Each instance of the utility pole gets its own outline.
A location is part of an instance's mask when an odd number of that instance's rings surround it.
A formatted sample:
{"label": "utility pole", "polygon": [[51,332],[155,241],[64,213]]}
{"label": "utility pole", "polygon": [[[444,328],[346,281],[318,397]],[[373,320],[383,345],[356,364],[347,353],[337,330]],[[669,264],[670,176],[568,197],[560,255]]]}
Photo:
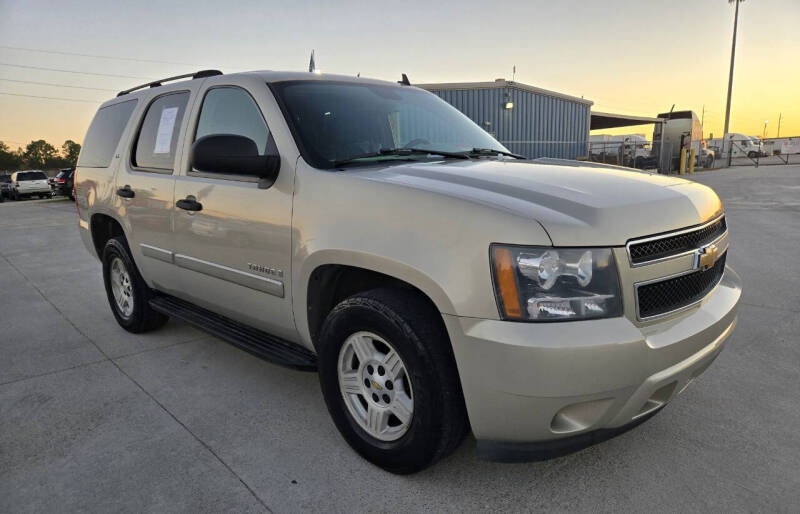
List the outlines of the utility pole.
{"label": "utility pole", "polygon": [[729,130],[731,99],[735,57],[736,41],[738,21],[738,15],[740,0],[729,0],[729,3],[735,2],[735,13],[731,55],[729,78],[726,108],[723,138],[728,134]]}
{"label": "utility pole", "polygon": [[779,138],[780,136],[780,129],[781,125],[782,113],[779,113],[779,117],[777,129],[777,133],[776,137]]}
{"label": "utility pole", "polygon": [[[732,86],[734,70],[735,55],[739,5],[742,0],[728,0],[728,3],[735,2],[735,13],[730,66],[728,89],[723,136],[722,149],[722,153],[725,154],[725,141],[728,136],[729,128],[730,114],[732,91]],[[732,157],[733,147],[733,141],[731,141],[731,146],[728,152],[727,166],[730,166]]]}
{"label": "utility pole", "polygon": [[[701,118],[701,127],[704,133],[704,131],[704,119],[705,107],[703,103]],[[704,138],[704,134],[703,135],[702,137]]]}

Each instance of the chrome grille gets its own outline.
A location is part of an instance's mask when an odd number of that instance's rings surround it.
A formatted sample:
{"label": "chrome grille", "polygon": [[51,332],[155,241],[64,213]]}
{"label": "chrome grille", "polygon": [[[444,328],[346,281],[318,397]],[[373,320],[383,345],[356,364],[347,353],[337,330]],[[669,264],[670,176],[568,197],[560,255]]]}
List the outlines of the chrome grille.
{"label": "chrome grille", "polygon": [[641,319],[657,316],[681,309],[699,301],[707,295],[719,282],[723,276],[727,252],[718,258],[714,265],[705,270],[700,270],[663,280],[640,285],[636,289],[638,316]]}
{"label": "chrome grille", "polygon": [[714,240],[726,232],[726,222],[724,216],[717,220],[696,229],[689,229],[673,235],[655,236],[632,242],[628,244],[628,250],[631,262],[634,266],[692,251]]}

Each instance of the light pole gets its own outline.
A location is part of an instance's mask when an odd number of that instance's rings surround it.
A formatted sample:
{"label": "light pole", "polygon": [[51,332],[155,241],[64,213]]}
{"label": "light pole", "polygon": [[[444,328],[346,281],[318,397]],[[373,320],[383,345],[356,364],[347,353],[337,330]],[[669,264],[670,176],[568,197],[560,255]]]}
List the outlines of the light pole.
{"label": "light pole", "polygon": [[765,139],[766,137],[767,128],[769,120],[765,120],[764,125],[763,133],[762,135],[762,139]]}
{"label": "light pole", "polygon": [[[730,3],[735,2],[735,13],[731,55],[729,78],[726,107],[723,140],[723,153],[724,151],[724,139],[727,135],[729,131],[730,111],[731,104],[732,86],[734,70],[735,55],[739,5],[742,0],[728,0]],[[730,156],[729,154],[728,164],[730,165]]]}

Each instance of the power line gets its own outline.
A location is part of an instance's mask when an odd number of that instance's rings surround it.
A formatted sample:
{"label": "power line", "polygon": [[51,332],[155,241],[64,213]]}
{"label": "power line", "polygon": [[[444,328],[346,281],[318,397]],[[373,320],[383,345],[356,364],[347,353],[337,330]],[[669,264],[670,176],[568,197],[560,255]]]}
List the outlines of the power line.
{"label": "power line", "polygon": [[160,60],[132,58],[128,57],[112,56],[93,54],[89,54],[52,50],[48,50],[28,48],[0,45],[0,48],[13,50],[52,54],[77,56],[84,57],[105,59],[114,60],[120,60],[136,62],[166,64],[203,67],[203,65],[191,63],[177,62]]}
{"label": "power line", "polygon": [[55,100],[66,101],[83,102],[88,103],[99,104],[103,102],[103,100],[92,100],[71,98],[57,97],[44,96],[21,94],[5,92],[0,92],[0,95],[5,95],[23,97],[42,99]]}
{"label": "power line", "polygon": [[4,78],[0,78],[0,81],[20,83],[29,84],[50,86],[54,86],[62,88],[71,88],[92,90],[103,91],[108,91],[115,92],[118,90],[116,89],[98,88],[92,87],[71,85],[67,85],[58,83],[44,82],[21,80],[10,79]]}
{"label": "power line", "polygon": [[90,75],[110,77],[121,78],[141,79],[148,80],[157,80],[152,77],[148,77],[124,75],[90,72],[71,70],[58,69],[42,67],[23,65],[4,63],[0,63],[0,66],[6,66],[19,68],[40,70],[83,75]]}

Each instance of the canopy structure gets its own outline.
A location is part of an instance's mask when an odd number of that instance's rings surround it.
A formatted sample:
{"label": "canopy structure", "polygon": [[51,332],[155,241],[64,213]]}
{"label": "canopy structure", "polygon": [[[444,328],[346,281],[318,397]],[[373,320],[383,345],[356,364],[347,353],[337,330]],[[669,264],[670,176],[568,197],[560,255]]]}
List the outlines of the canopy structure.
{"label": "canopy structure", "polygon": [[648,117],[609,113],[591,111],[591,115],[590,130],[606,129],[629,126],[663,123],[667,120],[656,117]]}

